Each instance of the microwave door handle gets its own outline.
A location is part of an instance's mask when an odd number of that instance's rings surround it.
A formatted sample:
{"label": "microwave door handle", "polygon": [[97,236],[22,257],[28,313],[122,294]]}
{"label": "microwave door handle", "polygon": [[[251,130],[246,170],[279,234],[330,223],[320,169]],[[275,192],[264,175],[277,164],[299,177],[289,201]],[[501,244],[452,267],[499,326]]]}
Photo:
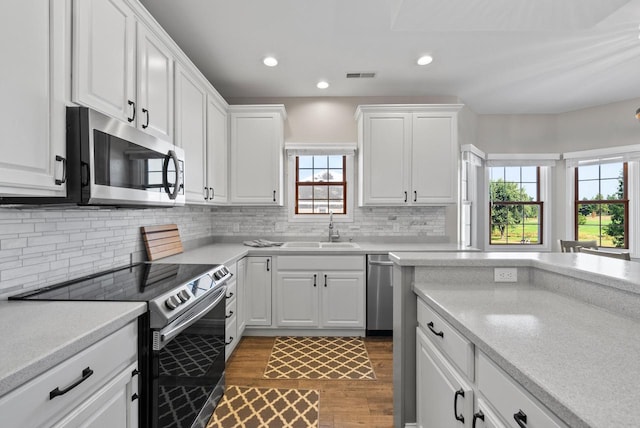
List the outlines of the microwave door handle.
{"label": "microwave door handle", "polygon": [[[179,194],[180,188],[180,169],[179,160],[175,151],[169,150],[168,154],[165,159],[163,170],[163,182],[165,190],[171,200],[175,200]],[[173,161],[175,165],[176,177],[173,192],[170,191],[168,183],[168,172],[169,158]]]}

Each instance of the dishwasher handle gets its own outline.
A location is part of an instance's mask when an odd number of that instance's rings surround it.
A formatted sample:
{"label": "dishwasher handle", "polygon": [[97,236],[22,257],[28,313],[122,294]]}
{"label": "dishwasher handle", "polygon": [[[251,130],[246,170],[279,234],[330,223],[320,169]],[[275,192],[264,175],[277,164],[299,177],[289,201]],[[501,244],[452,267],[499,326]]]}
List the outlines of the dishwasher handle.
{"label": "dishwasher handle", "polygon": [[369,260],[368,263],[369,265],[378,266],[393,266],[394,264],[394,262],[390,261],[381,261]]}

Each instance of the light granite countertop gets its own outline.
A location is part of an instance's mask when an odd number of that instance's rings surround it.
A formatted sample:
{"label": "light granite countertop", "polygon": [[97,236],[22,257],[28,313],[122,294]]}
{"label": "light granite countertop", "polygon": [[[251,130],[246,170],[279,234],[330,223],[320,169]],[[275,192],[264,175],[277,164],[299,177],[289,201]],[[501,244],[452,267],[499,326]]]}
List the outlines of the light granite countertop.
{"label": "light granite countertop", "polygon": [[446,266],[461,267],[465,266],[476,267],[490,266],[505,267],[532,267],[589,281],[640,295],[640,263],[592,255],[576,253],[562,253],[552,252],[548,253],[502,252],[461,252],[455,253],[423,252],[392,252],[389,258],[400,266],[432,266],[441,267]]}
{"label": "light granite countertop", "polygon": [[[640,377],[640,321],[528,283],[506,283],[474,284],[470,281],[462,284],[414,283],[413,291],[525,388],[572,427],[606,428],[611,427],[637,427],[640,420],[638,381]],[[576,277],[586,276],[589,280],[614,287],[611,292],[640,293],[640,264],[595,256],[566,254],[464,254],[445,254],[396,254],[392,259],[405,266],[528,266]]]}
{"label": "light granite countertop", "polygon": [[0,301],[0,337],[2,341],[0,348],[0,397],[76,354],[96,342],[123,327],[146,311],[146,304],[138,302],[42,302]]}
{"label": "light granite countertop", "polygon": [[311,255],[320,254],[329,255],[334,254],[338,255],[349,254],[359,255],[374,254],[384,254],[392,251],[399,252],[440,252],[449,254],[453,252],[468,251],[478,251],[478,250],[456,244],[438,243],[407,243],[357,242],[358,248],[284,248],[276,246],[259,248],[246,246],[241,243],[213,243],[186,250],[182,253],[156,261],[162,263],[210,263],[231,264],[248,255],[256,256],[265,255]]}

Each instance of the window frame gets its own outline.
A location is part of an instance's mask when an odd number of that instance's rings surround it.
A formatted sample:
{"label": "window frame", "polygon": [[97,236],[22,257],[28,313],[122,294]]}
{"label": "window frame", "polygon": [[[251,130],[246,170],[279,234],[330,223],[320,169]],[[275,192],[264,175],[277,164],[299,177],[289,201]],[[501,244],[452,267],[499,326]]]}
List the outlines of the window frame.
{"label": "window frame", "polygon": [[[294,156],[295,160],[294,176],[295,184],[294,211],[294,215],[299,216],[314,216],[327,215],[330,210],[326,213],[317,213],[313,212],[309,213],[299,213],[299,196],[300,186],[307,187],[327,187],[327,195],[329,195],[329,187],[342,187],[344,213],[334,213],[334,216],[347,215],[349,214],[348,199],[348,190],[347,175],[348,171],[347,166],[347,155],[331,155],[327,154],[317,155],[300,155],[298,154]],[[342,176],[343,180],[340,182],[335,181],[319,182],[299,182],[299,160],[300,156],[324,156],[328,157],[333,156],[342,156]],[[331,199],[327,198],[328,209],[329,208]],[[312,188],[312,201],[317,200],[313,197],[314,191]],[[332,169],[328,166],[327,170]]]}
{"label": "window frame", "polygon": [[[327,143],[322,145],[323,149],[319,150],[314,145],[307,143],[298,143],[304,147],[311,146],[312,150],[302,155],[308,154],[314,155],[345,156],[346,166],[346,173],[342,176],[347,184],[345,199],[346,201],[345,209],[348,214],[333,214],[333,223],[353,223],[355,207],[354,202],[356,198],[354,193],[355,183],[355,150],[346,152],[341,149],[342,145],[333,152],[329,146],[333,143]],[[287,196],[287,221],[293,223],[317,223],[329,221],[329,214],[316,214],[312,215],[295,213],[296,194],[296,157],[300,154],[294,150],[287,152],[287,174],[286,178]]]}
{"label": "window frame", "polygon": [[[503,168],[508,166],[496,166],[487,166],[489,178],[487,190],[489,202],[488,221],[488,245],[495,247],[515,247],[520,248],[532,246],[544,246],[546,242],[545,238],[544,215],[544,202],[541,197],[542,193],[541,188],[541,166],[535,166],[536,170],[536,199],[533,201],[497,201],[500,203],[491,200],[491,176],[490,172],[491,168]],[[494,205],[507,206],[539,206],[539,222],[538,220],[539,230],[538,235],[539,241],[535,243],[515,242],[496,243],[492,242],[492,209]],[[509,166],[522,168],[528,165],[509,165]],[[522,184],[522,179],[519,183]]]}
{"label": "window frame", "polygon": [[[598,247],[610,249],[628,250],[630,247],[630,234],[629,236],[631,218],[630,217],[629,182],[629,163],[625,161],[621,160],[623,168],[623,199],[614,199],[588,200],[588,204],[598,205],[615,204],[624,206],[624,247],[606,247],[601,245],[602,241],[601,234],[598,243]],[[585,200],[579,200],[579,167],[582,165],[577,165],[574,169],[573,173],[574,177],[573,208],[573,213],[574,239],[579,241],[579,205],[584,204]],[[592,164],[600,166],[604,164],[618,162],[596,162]],[[598,182],[602,182],[602,177],[598,176]],[[602,225],[598,231],[602,232]]]}

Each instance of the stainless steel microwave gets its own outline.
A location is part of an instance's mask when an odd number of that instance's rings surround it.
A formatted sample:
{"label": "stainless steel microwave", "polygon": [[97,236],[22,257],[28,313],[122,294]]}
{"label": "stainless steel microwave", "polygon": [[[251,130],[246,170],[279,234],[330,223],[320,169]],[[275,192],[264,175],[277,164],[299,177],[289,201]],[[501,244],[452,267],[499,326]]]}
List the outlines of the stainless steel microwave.
{"label": "stainless steel microwave", "polygon": [[174,145],[145,133],[125,123],[84,107],[67,107],[67,156],[63,164],[67,193],[66,198],[3,198],[2,203],[27,204],[65,204],[151,207],[156,206],[171,207],[185,204],[184,183],[184,151]]}

